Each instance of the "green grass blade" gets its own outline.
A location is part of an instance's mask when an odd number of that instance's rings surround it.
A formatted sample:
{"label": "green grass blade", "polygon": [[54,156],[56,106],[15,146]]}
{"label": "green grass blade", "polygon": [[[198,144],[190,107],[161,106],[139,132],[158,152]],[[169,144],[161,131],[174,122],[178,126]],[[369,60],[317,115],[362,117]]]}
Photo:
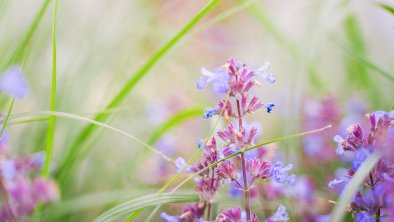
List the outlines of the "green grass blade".
{"label": "green grass blade", "polygon": [[384,4],[379,4],[379,6],[388,12],[392,15],[394,16],[394,8],[391,6]]}
{"label": "green grass blade", "polygon": [[343,218],[347,210],[347,208],[352,199],[352,198],[358,189],[361,184],[378,162],[380,158],[380,155],[376,153],[372,153],[364,162],[359,168],[345,188],[343,192],[339,201],[332,212],[330,221],[333,222],[339,222],[343,221]]}
{"label": "green grass blade", "polygon": [[[16,119],[28,116],[38,116],[38,117],[42,116],[46,117],[51,116],[55,116],[59,118],[64,118],[77,120],[82,122],[86,122],[95,125],[95,126],[105,128],[120,134],[130,139],[139,144],[145,148],[150,150],[154,153],[160,156],[164,159],[168,161],[173,161],[173,160],[160,151],[158,151],[146,143],[140,140],[134,136],[127,133],[121,130],[111,126],[91,119],[73,114],[61,112],[51,111],[39,111],[37,112],[29,112],[19,113],[13,114],[9,116],[9,119]],[[8,119],[7,117],[5,118],[0,118],[0,122],[3,122],[3,125]]]}
{"label": "green grass blade", "polygon": [[199,199],[198,195],[194,194],[175,194],[164,193],[160,194],[153,194],[134,199],[119,205],[105,212],[98,217],[93,221],[98,222],[103,222],[116,221],[123,217],[124,217],[133,212],[139,210],[143,209],[147,207],[169,203],[197,202]]}
{"label": "green grass blade", "polygon": [[[56,101],[57,69],[57,55],[56,51],[57,49],[56,45],[57,35],[57,18],[58,0],[55,0],[54,12],[53,17],[53,22],[52,45],[52,75],[50,107],[50,112],[55,110]],[[53,147],[55,136],[55,126],[56,120],[55,116],[50,116],[49,119],[48,131],[46,147],[46,152],[44,166],[43,165],[42,175],[46,177],[49,176],[50,166],[53,151]]]}
{"label": "green grass blade", "polygon": [[14,99],[12,99],[11,103],[6,116],[4,120],[0,134],[0,137],[1,139],[4,132],[11,114],[14,103]]}
{"label": "green grass blade", "polygon": [[[111,109],[117,107],[126,97],[134,87],[150,70],[155,64],[167,54],[169,50],[173,48],[198,22],[221,1],[219,0],[212,0],[199,12],[170,40],[149,59],[127,82],[116,96],[112,100],[107,106],[106,109]],[[79,154],[81,153],[84,148],[83,144],[96,130],[95,126],[90,124],[81,131],[77,138],[75,142],[70,149],[59,168],[61,173],[57,176],[61,183],[68,178],[71,170],[75,167],[77,161],[81,158]],[[111,116],[108,114],[98,114],[94,119],[100,122],[105,122]]]}
{"label": "green grass blade", "polygon": [[3,68],[7,67],[15,63],[19,63],[22,58],[23,58],[23,54],[28,45],[28,44],[39,24],[48,7],[51,0],[45,0],[42,4],[41,8],[40,9],[35,17],[33,21],[30,25],[26,33],[20,43],[17,47],[12,55]]}
{"label": "green grass blade", "polygon": [[[319,129],[295,134],[274,139],[270,140],[267,141],[251,147],[246,148],[244,152],[248,152],[249,151],[260,147],[266,145],[276,142],[277,142],[293,138],[295,138],[320,132],[328,129],[332,127],[331,125],[328,125],[324,127]],[[179,189],[183,185],[194,177],[203,172],[211,168],[228,159],[232,158],[241,154],[243,152],[239,151],[224,158],[219,160],[216,162],[211,164],[197,172],[191,175],[174,188],[171,192],[172,193]]]}

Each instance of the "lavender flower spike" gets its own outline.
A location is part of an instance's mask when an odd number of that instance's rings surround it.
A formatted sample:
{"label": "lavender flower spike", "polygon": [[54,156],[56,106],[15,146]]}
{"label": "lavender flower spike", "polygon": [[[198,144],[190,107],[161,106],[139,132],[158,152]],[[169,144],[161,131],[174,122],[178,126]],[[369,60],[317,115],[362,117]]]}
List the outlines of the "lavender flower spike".
{"label": "lavender flower spike", "polygon": [[28,91],[28,87],[27,83],[22,74],[22,72],[21,68],[17,66],[13,66],[6,70],[0,77],[0,91],[5,93],[17,99],[21,99],[25,97],[26,96]]}

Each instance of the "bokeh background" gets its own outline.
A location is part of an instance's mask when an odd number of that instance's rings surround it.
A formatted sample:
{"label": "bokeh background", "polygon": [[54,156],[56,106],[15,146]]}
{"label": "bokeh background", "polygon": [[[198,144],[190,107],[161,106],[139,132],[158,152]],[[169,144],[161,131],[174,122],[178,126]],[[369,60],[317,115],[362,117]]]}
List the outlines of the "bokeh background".
{"label": "bokeh background", "polygon": [[[337,146],[330,139],[342,129],[341,121],[350,115],[357,116],[376,110],[390,110],[394,102],[393,82],[387,75],[393,76],[394,36],[394,17],[378,4],[390,4],[390,1],[329,1],[311,0],[289,1],[265,0],[256,1],[238,0],[224,0],[211,11],[148,72],[116,109],[104,108],[141,66],[185,25],[207,2],[199,0],[184,1],[180,0],[114,0],[59,1],[57,41],[57,111],[93,118],[99,112],[111,113],[112,117],[105,123],[130,134],[154,147],[174,159],[180,156],[188,160],[196,149],[195,141],[207,135],[214,121],[202,119],[204,109],[215,105],[219,97],[208,90],[196,90],[196,82],[202,66],[212,70],[232,57],[258,69],[268,60],[277,80],[274,85],[264,84],[256,93],[266,102],[274,102],[276,106],[273,113],[257,112],[253,117],[261,126],[261,141],[331,124],[337,129],[326,134],[332,149],[310,156],[305,150],[305,140],[295,139],[272,145],[276,155],[288,162],[294,163],[297,174],[310,176],[319,189],[316,195],[323,200],[337,197],[327,189],[327,185],[339,163],[333,158],[322,163],[319,159],[330,155]],[[62,192],[61,201],[43,211],[43,218],[70,221],[89,221],[110,207],[129,199],[155,192],[176,173],[175,164],[167,162],[135,141],[110,130],[102,130],[80,148],[86,150],[76,159],[78,163],[67,182],[58,184]],[[23,72],[29,84],[29,95],[15,104],[13,113],[49,110],[52,60],[52,10],[50,6],[28,44],[27,50],[22,61]],[[20,42],[41,6],[42,0],[0,0],[0,63],[3,67]],[[14,155],[44,151],[48,125],[47,118],[33,116],[12,121],[8,129],[10,152]],[[58,167],[86,122],[65,118],[57,118],[53,162],[53,173],[61,171]],[[327,109],[334,108],[335,116],[325,122],[318,118],[319,106],[325,102]],[[171,117],[183,112],[189,113],[168,128],[164,126]],[[4,114],[7,110],[8,101],[2,97],[1,107]],[[189,183],[181,190],[193,193],[193,183]],[[327,205],[318,210],[326,214],[333,205]],[[242,201],[222,195],[224,202]],[[167,210],[177,211],[177,204],[164,206]],[[147,212],[143,212],[138,219],[142,221]]]}

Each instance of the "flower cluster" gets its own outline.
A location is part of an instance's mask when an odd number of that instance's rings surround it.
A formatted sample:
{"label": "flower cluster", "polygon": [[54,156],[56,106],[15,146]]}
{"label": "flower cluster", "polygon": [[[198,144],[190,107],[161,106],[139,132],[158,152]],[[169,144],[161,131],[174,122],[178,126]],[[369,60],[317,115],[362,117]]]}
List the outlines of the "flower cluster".
{"label": "flower cluster", "polygon": [[27,216],[33,213],[38,204],[46,203],[58,200],[59,196],[58,188],[55,182],[50,179],[37,176],[40,171],[44,158],[41,153],[29,156],[16,158],[11,158],[2,153],[0,158],[0,187],[2,195],[2,202],[3,204],[0,210],[0,221],[18,221],[25,220]]}
{"label": "flower cluster", "polygon": [[334,141],[338,142],[337,153],[342,156],[351,154],[352,158],[352,162],[351,166],[343,176],[336,178],[329,183],[329,187],[341,192],[348,182],[363,163],[373,152],[377,152],[383,154],[379,161],[366,179],[354,197],[351,203],[351,211],[356,219],[356,221],[380,221],[384,218],[389,218],[393,219],[394,200],[391,189],[394,183],[394,156],[392,152],[394,141],[394,111],[388,112],[378,111],[367,115],[370,127],[366,128],[358,124],[351,125],[348,129],[345,137],[338,135],[334,137]]}
{"label": "flower cluster", "polygon": [[[162,212],[162,219],[166,221],[204,221],[202,216],[206,215],[206,219],[211,221],[213,203],[215,195],[219,188],[231,182],[232,188],[241,191],[244,195],[244,209],[236,207],[225,210],[218,214],[215,221],[258,221],[257,215],[251,213],[251,199],[252,191],[256,184],[257,180],[266,180],[271,178],[278,183],[294,185],[296,181],[296,176],[287,174],[294,167],[290,164],[286,166],[280,161],[273,163],[258,156],[245,156],[250,147],[259,148],[255,144],[255,140],[258,133],[258,128],[247,124],[244,117],[264,107],[269,114],[273,111],[274,103],[262,103],[258,97],[251,95],[251,88],[262,84],[254,78],[260,76],[271,84],[275,82],[273,74],[268,72],[269,63],[258,69],[252,70],[245,65],[230,58],[226,64],[212,72],[202,68],[202,75],[197,82],[197,88],[201,89],[212,83],[213,92],[226,94],[227,98],[218,102],[217,107],[205,110],[204,118],[209,118],[215,115],[222,116],[228,124],[226,128],[217,132],[216,136],[222,140],[220,147],[214,136],[200,146],[204,148],[203,159],[190,168],[190,171],[199,173],[195,189],[200,195],[202,202],[187,207],[181,216],[171,216]],[[288,217],[284,206],[281,205],[276,213],[265,221],[287,221]],[[179,165],[184,166],[184,161],[179,160]]]}

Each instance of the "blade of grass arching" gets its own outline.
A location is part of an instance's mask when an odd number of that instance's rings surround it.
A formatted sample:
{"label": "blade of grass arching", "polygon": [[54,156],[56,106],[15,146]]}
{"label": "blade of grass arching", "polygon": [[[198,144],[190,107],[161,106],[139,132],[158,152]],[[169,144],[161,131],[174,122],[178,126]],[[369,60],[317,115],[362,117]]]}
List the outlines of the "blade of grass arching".
{"label": "blade of grass arching", "polygon": [[6,116],[3,123],[0,134],[0,137],[1,139],[4,132],[8,122],[10,115],[11,114],[14,103],[14,99],[12,99],[11,103]]}
{"label": "blade of grass arching", "polygon": [[93,221],[98,222],[103,222],[116,221],[125,216],[137,210],[143,209],[147,207],[152,206],[168,203],[176,203],[195,202],[199,200],[198,195],[194,194],[173,194],[164,193],[160,194],[153,194],[134,199],[119,205],[105,212],[98,217]]}
{"label": "blade of grass arching", "polygon": [[[246,152],[262,147],[262,146],[277,142],[286,140],[288,139],[300,137],[324,131],[332,127],[331,125],[327,125],[327,126],[315,130],[303,132],[291,135],[278,138],[269,140],[265,142],[246,148],[244,152]],[[211,164],[195,173],[190,176],[184,180],[169,193],[173,193],[177,190],[187,182],[192,179],[192,178],[205,171],[228,159],[232,158],[241,154],[243,152],[239,151],[224,158],[216,162]]]}
{"label": "blade of grass arching", "polygon": [[132,191],[128,190],[119,190],[109,191],[97,193],[87,194],[72,199],[64,200],[60,201],[62,202],[55,203],[47,207],[43,212],[44,218],[49,215],[48,221],[55,221],[59,218],[63,216],[79,212],[82,212],[105,205],[123,202],[132,199],[139,197],[145,194],[142,192],[153,192],[152,188],[144,191],[136,190]]}
{"label": "blade of grass arching", "polygon": [[[120,105],[126,97],[139,81],[150,71],[153,66],[167,54],[169,50],[173,48],[202,18],[218,4],[221,0],[212,0],[200,11],[171,39],[148,60],[126,83],[120,91],[112,100],[107,106],[106,109],[111,109],[116,107]],[[90,124],[81,131],[76,140],[72,145],[69,151],[66,155],[64,159],[59,168],[60,170],[58,177],[61,183],[65,181],[70,176],[69,174],[75,166],[77,161],[81,158],[79,154],[84,149],[83,144],[96,130],[95,126]],[[94,119],[100,122],[105,122],[111,115],[105,114],[98,114]],[[85,153],[89,153],[86,150]]]}
{"label": "blade of grass arching", "polygon": [[[254,149],[258,148],[262,146],[281,141],[293,138],[300,137],[311,134],[316,133],[323,131],[332,127],[331,125],[328,125],[324,127],[316,130],[314,130],[300,133],[287,136],[269,140],[263,143],[248,148],[243,152],[247,152]],[[210,168],[214,167],[218,164],[226,160],[239,155],[241,154],[241,152],[237,152],[235,153],[230,155],[216,162],[211,164],[197,172],[193,174],[184,180],[173,189],[170,193],[173,193],[190,180],[194,177]],[[163,192],[169,188],[169,187],[175,180],[173,177],[169,182],[159,190],[159,192]],[[152,212],[148,217],[148,218],[152,218],[154,213],[157,212],[158,208],[160,208],[159,204]],[[187,168],[191,161],[188,161],[188,162],[183,168],[180,172]],[[198,155],[199,152],[194,153]],[[135,217],[136,216],[132,215],[129,217],[133,216]],[[191,159],[193,159],[194,155],[193,156]],[[147,220],[144,221],[147,222]],[[129,221],[131,220],[126,220]]]}
{"label": "blade of grass arching", "polygon": [[[91,119],[73,114],[61,112],[51,111],[41,111],[37,112],[30,112],[20,113],[14,114],[9,116],[9,119],[16,119],[28,116],[44,116],[46,117],[51,116],[55,116],[59,118],[64,118],[77,120],[82,122],[86,122],[90,124],[92,124],[99,127],[105,128],[120,134],[127,137],[131,139],[137,143],[150,150],[154,153],[160,156],[167,161],[169,161],[173,162],[173,160],[162,152],[158,151],[149,145],[135,137],[135,136],[129,134],[121,130],[111,126]],[[3,122],[3,125],[8,119],[7,117],[5,118],[0,118],[0,122]]]}
{"label": "blade of grass arching", "polygon": [[38,26],[51,1],[52,0],[45,0],[42,4],[40,9],[36,15],[33,21],[30,25],[26,33],[20,43],[15,50],[8,61],[7,62],[2,69],[11,65],[15,63],[19,63],[23,57],[24,50],[26,49],[30,40]]}
{"label": "blade of grass arching", "polygon": [[344,189],[340,197],[339,201],[336,205],[331,214],[330,221],[333,222],[339,222],[343,221],[343,218],[352,199],[352,198],[357,191],[364,180],[368,176],[370,172],[375,166],[378,162],[381,156],[375,152],[368,157],[355,173],[352,178]]}
{"label": "blade of grass arching", "polygon": [[388,12],[392,15],[394,16],[394,8],[391,6],[384,4],[378,4],[379,6]]}
{"label": "blade of grass arching", "polygon": [[[53,17],[53,22],[52,45],[52,75],[51,92],[50,107],[50,111],[54,111],[56,103],[56,88],[57,82],[56,84],[57,74],[57,57],[56,50],[57,34],[56,36],[57,30],[57,18],[58,0],[55,0],[55,3]],[[48,132],[47,137],[45,161],[42,171],[42,176],[48,177],[49,175],[51,159],[52,159],[53,147],[55,136],[55,126],[56,120],[55,116],[50,116],[49,119]]]}
{"label": "blade of grass arching", "polygon": [[332,38],[332,39],[339,47],[343,49],[343,51],[347,53],[347,54],[355,59],[360,63],[361,63],[370,69],[375,71],[382,76],[387,79],[393,82],[394,82],[394,76],[385,71],[381,68],[372,62],[367,58],[359,55],[353,52],[352,50],[345,46],[345,44],[341,43],[337,38],[333,37]]}

